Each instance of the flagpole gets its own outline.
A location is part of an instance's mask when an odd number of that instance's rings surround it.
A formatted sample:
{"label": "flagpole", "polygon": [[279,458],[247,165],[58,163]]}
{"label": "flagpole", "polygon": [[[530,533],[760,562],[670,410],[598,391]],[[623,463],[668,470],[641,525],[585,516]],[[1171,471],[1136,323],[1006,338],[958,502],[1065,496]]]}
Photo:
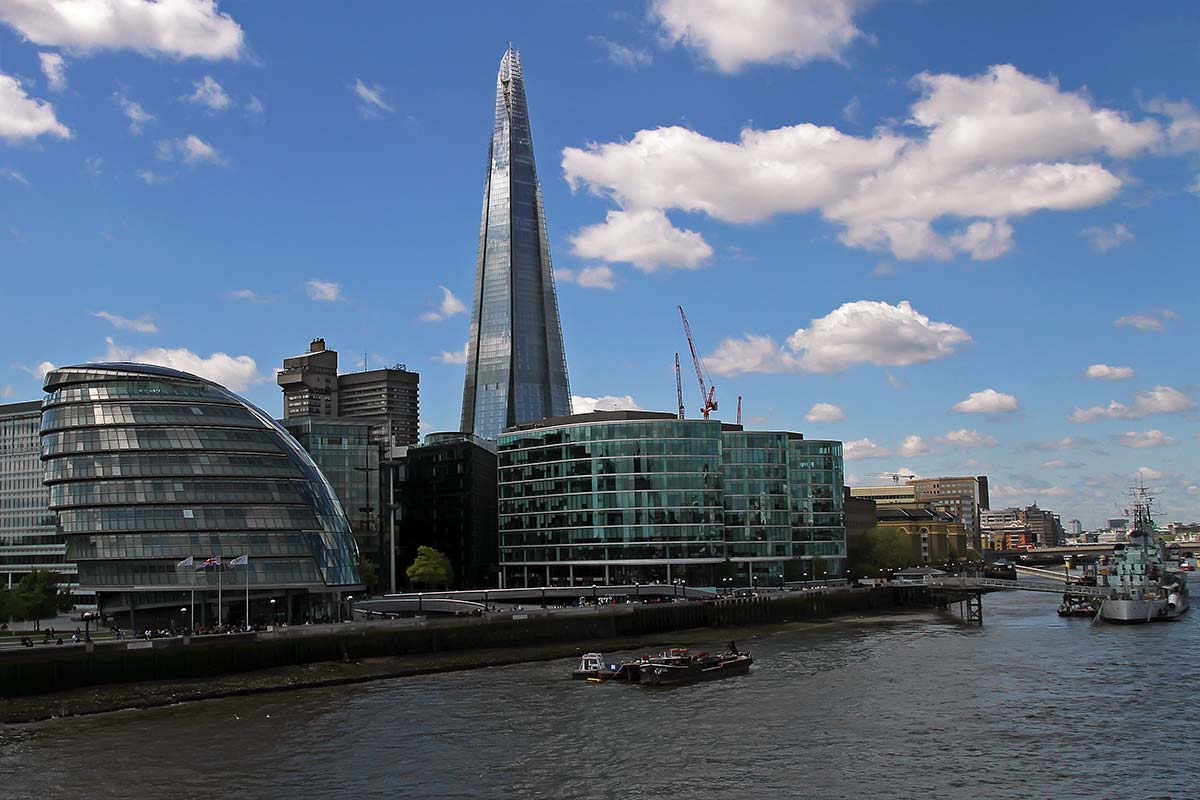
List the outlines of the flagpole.
{"label": "flagpole", "polygon": [[243,562],[244,570],[245,594],[245,628],[247,631],[250,629],[249,610],[248,569],[248,558]]}
{"label": "flagpole", "polygon": [[223,565],[218,564],[218,599],[217,618],[218,628],[222,623],[221,617],[222,615],[222,577]]}
{"label": "flagpole", "polygon": [[194,583],[191,589],[190,607],[190,618],[191,618],[189,631],[189,635],[194,635],[195,622],[194,607],[194,596],[195,592]]}

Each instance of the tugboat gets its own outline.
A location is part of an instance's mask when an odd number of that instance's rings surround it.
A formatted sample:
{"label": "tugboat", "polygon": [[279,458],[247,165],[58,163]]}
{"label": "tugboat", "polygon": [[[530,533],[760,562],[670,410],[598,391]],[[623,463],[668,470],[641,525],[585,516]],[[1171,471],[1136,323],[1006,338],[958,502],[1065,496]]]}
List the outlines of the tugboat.
{"label": "tugboat", "polygon": [[640,666],[638,681],[642,686],[673,686],[717,679],[747,673],[753,661],[751,654],[738,652],[732,641],[730,651],[719,655],[704,653],[692,655],[683,649],[674,649],[652,658]]}
{"label": "tugboat", "polygon": [[613,661],[607,658],[601,653],[592,652],[582,655],[579,664],[572,674],[572,679],[585,680],[592,682],[602,682],[614,679],[636,682],[638,678],[638,672],[641,664],[645,663],[645,659],[641,659],[625,661]]}
{"label": "tugboat", "polygon": [[1189,592],[1186,574],[1167,570],[1167,550],[1162,543],[1152,544],[1154,532],[1150,509],[1153,499],[1143,486],[1133,489],[1133,507],[1134,525],[1128,546],[1116,544],[1112,563],[1108,570],[1101,570],[1101,585],[1110,588],[1110,594],[1102,600],[1098,617],[1109,622],[1134,623],[1176,619],[1189,609]]}

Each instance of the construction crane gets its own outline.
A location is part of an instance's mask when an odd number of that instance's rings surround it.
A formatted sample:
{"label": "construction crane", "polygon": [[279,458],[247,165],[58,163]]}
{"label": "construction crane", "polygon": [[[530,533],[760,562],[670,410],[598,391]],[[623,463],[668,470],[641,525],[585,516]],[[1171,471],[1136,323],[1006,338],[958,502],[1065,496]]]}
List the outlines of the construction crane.
{"label": "construction crane", "polygon": [[701,392],[703,405],[700,409],[703,419],[708,420],[711,412],[718,409],[718,403],[715,397],[715,385],[711,385],[701,359],[697,353],[689,323],[682,306],[678,306],[683,326],[689,346]]}
{"label": "construction crane", "polygon": [[678,351],[675,354],[675,378],[677,395],[678,419],[682,420],[685,419],[685,410],[682,391],[680,362]]}
{"label": "construction crane", "polygon": [[901,479],[910,480],[915,479],[917,476],[911,473],[897,472],[887,472],[883,473],[876,473],[868,475],[868,477],[873,477],[890,478],[894,484],[899,484]]}

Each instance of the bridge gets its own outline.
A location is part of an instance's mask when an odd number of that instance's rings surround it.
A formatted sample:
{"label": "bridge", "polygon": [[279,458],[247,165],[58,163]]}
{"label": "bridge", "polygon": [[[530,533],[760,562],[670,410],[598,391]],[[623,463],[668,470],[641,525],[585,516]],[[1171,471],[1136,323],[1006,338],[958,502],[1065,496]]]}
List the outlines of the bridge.
{"label": "bridge", "polygon": [[960,615],[966,623],[982,626],[983,622],[982,594],[996,591],[1027,591],[1081,597],[1092,599],[1103,599],[1110,596],[1111,589],[1105,587],[1066,583],[1064,578],[1050,574],[1055,580],[1015,580],[970,576],[927,576],[923,583],[929,587],[931,596],[943,598],[946,603],[958,602],[960,606]]}

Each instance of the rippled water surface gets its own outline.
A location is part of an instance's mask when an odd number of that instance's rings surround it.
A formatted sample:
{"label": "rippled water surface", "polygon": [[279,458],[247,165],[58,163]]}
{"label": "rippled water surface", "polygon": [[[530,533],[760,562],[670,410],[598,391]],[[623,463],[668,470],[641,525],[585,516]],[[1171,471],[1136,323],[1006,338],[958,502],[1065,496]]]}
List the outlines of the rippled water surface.
{"label": "rippled water surface", "polygon": [[[974,630],[933,614],[803,631],[785,628],[738,642],[757,657],[751,675],[659,692],[626,685],[592,685],[567,679],[574,662],[563,661],[207,702],[0,728],[0,798],[377,798],[865,798],[1200,798],[1195,759],[1200,752],[1192,670],[1200,661],[1200,609],[1177,623],[1119,627],[1057,618],[1054,595],[1004,594],[985,598],[985,628]],[[712,650],[728,639],[727,631],[715,632]]]}

